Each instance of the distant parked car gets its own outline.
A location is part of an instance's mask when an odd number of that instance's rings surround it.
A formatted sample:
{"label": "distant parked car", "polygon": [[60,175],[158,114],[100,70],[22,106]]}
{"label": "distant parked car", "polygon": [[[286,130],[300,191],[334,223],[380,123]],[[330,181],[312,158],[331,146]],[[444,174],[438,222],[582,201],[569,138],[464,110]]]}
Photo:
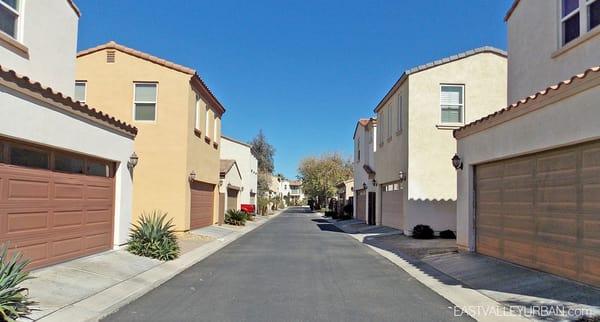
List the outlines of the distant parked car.
{"label": "distant parked car", "polygon": [[251,204],[241,204],[241,211],[242,211],[248,214],[252,214],[256,212],[256,208],[255,205]]}

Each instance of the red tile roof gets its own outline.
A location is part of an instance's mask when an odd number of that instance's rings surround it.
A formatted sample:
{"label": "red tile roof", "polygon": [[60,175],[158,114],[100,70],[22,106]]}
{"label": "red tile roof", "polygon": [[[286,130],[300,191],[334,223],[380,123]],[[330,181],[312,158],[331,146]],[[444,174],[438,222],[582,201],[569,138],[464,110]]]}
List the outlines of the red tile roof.
{"label": "red tile roof", "polygon": [[100,111],[90,107],[82,102],[76,101],[71,98],[59,92],[55,92],[52,88],[44,86],[38,82],[31,81],[28,77],[19,75],[14,71],[9,69],[5,69],[0,65],[0,79],[2,79],[13,84],[20,89],[28,91],[29,93],[38,94],[45,98],[50,100],[57,104],[67,108],[70,113],[78,115],[84,114],[90,119],[95,120],[99,123],[107,125],[135,136],[137,133],[137,128]]}
{"label": "red tile roof", "polygon": [[[526,107],[531,104],[539,98],[543,97],[553,92],[558,92],[563,91],[575,84],[589,77],[600,77],[600,65],[586,70],[583,73],[573,76],[569,79],[561,82],[520,100],[498,111],[465,125],[462,127],[453,131],[454,137],[457,138],[462,138],[478,130],[482,130],[489,127],[497,125],[498,123],[493,124],[493,121],[501,116],[507,117],[513,114],[515,118],[521,115],[517,114],[521,109]],[[513,118],[507,118],[508,121]]]}
{"label": "red tile roof", "polygon": [[124,46],[113,41],[110,42],[91,48],[81,51],[77,55],[78,58],[106,49],[114,49],[119,51],[148,61],[162,66],[171,69],[187,74],[191,75],[191,82],[194,87],[201,91],[201,94],[210,100],[211,106],[217,109],[221,116],[226,110],[199,75],[194,69],[168,61],[164,59]]}

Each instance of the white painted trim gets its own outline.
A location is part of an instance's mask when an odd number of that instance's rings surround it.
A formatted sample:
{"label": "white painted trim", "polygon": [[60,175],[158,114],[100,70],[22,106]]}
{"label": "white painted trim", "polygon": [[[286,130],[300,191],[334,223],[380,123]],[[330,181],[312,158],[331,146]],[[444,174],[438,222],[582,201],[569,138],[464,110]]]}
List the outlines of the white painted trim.
{"label": "white painted trim", "polygon": [[84,95],[83,100],[79,100],[80,102],[85,103],[86,103],[87,99],[87,85],[88,85],[86,80],[76,80],[75,82],[75,86],[76,88],[77,84],[84,84]]}
{"label": "white painted trim", "polygon": [[[466,88],[465,84],[445,83],[441,83],[439,89],[439,118],[440,122],[439,125],[450,126],[461,126],[465,124],[466,114]],[[441,96],[443,86],[450,87],[462,87],[462,103],[458,105],[461,109],[461,118],[462,118],[461,122],[444,122],[442,119],[442,105]]]}
{"label": "white painted trim", "polygon": [[[133,93],[132,98],[133,102],[132,105],[132,120],[137,123],[141,123],[156,124],[158,119],[158,95],[159,89],[158,82],[152,81],[134,81],[132,85],[133,87]],[[155,103],[155,115],[154,120],[136,120],[135,115],[135,109],[136,103]],[[144,84],[155,85],[156,89],[155,94],[155,98],[154,102],[150,101],[135,101],[136,87],[137,84]]]}

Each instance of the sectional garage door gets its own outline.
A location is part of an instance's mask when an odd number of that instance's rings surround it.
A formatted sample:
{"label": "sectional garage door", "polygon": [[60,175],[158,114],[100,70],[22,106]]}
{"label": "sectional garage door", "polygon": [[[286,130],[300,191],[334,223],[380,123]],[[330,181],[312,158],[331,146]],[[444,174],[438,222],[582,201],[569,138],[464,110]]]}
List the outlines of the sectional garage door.
{"label": "sectional garage door", "polygon": [[112,247],[113,225],[114,179],[111,174],[113,166],[108,162],[88,160],[82,156],[67,154],[0,142],[0,170],[0,242],[9,244],[11,248],[19,250],[27,258],[31,260],[29,268],[36,268],[110,249]]}
{"label": "sectional garage door", "polygon": [[357,191],[356,204],[356,211],[355,218],[361,220],[366,221],[366,191],[364,188],[363,190],[359,190]]}
{"label": "sectional garage door", "polygon": [[594,142],[476,166],[476,246],[478,252],[510,261],[516,263],[599,286],[600,282],[600,142]]}
{"label": "sectional garage door", "polygon": [[190,187],[191,189],[191,200],[190,223],[190,229],[195,229],[212,225],[213,223],[214,185],[202,182],[193,182]]}
{"label": "sectional garage door", "polygon": [[400,188],[400,182],[390,183],[381,185],[381,207],[382,225],[400,229],[404,229],[403,225],[404,221],[403,210],[403,196],[402,191]]}

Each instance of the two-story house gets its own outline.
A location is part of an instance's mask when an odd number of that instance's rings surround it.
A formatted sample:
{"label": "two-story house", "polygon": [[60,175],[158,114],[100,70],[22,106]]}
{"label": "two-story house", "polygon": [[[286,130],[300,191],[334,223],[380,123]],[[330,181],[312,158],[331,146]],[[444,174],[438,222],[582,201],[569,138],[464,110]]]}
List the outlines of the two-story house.
{"label": "two-story house", "polygon": [[235,159],[220,159],[219,202],[219,218],[218,223],[221,224],[224,222],[225,214],[227,210],[240,210],[240,198],[243,191],[243,177],[239,166]]}
{"label": "two-story house", "polygon": [[600,287],[600,125],[600,0],[529,0],[514,2],[505,19],[508,25],[508,94],[509,106],[456,130],[454,135],[458,141],[458,151],[454,162],[458,166],[457,243],[462,248],[595,285]]}
{"label": "two-story house", "polygon": [[229,137],[222,136],[221,141],[221,159],[235,160],[241,175],[241,190],[239,194],[239,205],[246,204],[256,206],[257,182],[258,166],[257,159],[251,154],[251,145]]}
{"label": "two-story house", "polygon": [[493,111],[506,104],[506,83],[507,65],[505,52],[491,47],[482,47],[413,68],[404,72],[376,107],[378,125],[377,134],[377,151],[375,155],[377,190],[377,223],[403,230],[406,235],[411,234],[413,227],[419,224],[429,225],[435,231],[456,230],[456,173],[448,159],[456,153],[456,143],[452,135],[452,130]]}
{"label": "two-story house", "polygon": [[360,119],[357,123],[354,134],[354,154],[353,171],[355,187],[354,188],[354,217],[371,225],[375,225],[376,212],[375,214],[377,184],[375,177],[376,172],[375,167],[375,153],[377,149],[377,120],[373,118],[368,119]]}
{"label": "two-story house", "polygon": [[35,268],[111,249],[126,242],[131,220],[132,177],[130,171],[135,166],[134,147],[135,128],[100,111],[101,105],[90,106],[74,100],[75,61],[79,11],[73,2],[66,0],[44,1],[16,1],[0,0],[0,225],[0,242],[20,251],[31,261],[29,268]]}
{"label": "two-story house", "polygon": [[302,188],[302,182],[298,180],[292,180],[289,182],[290,190],[290,203],[293,205],[300,205],[303,201],[305,196],[304,195]]}
{"label": "two-story house", "polygon": [[134,183],[133,218],[138,218],[142,213],[157,210],[168,213],[179,232],[211,225],[218,220],[218,189],[220,162],[221,118],[225,109],[194,70],[113,42],[110,42],[81,52],[77,54],[76,85],[83,99],[89,103],[101,106],[108,112],[136,125],[140,130],[134,146],[140,161],[135,170]]}

